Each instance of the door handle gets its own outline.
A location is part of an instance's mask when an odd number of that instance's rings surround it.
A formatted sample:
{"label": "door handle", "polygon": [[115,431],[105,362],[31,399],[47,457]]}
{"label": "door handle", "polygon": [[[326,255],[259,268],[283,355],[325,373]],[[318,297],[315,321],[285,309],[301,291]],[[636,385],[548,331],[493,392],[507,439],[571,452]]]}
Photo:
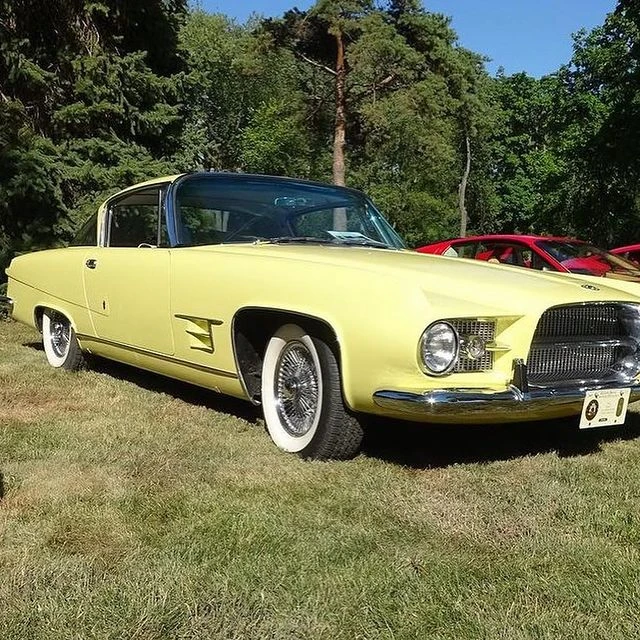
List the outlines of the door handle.
{"label": "door handle", "polygon": [[85,263],[86,267],[90,269],[95,269],[97,265],[97,260],[95,259],[87,259]]}

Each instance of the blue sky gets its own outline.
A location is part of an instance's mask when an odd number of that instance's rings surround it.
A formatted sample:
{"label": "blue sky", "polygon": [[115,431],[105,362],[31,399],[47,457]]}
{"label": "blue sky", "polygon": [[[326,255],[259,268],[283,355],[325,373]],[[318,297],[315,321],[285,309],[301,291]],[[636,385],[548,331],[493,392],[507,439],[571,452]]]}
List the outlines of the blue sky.
{"label": "blue sky", "polygon": [[[560,65],[569,61],[572,53],[572,43],[571,34],[584,27],[590,29],[603,23],[605,16],[615,8],[616,0],[424,0],[425,7],[430,11],[440,12],[452,17],[452,25],[459,37],[459,44],[493,59],[486,67],[493,74],[501,65],[507,74],[523,71],[538,77],[556,70]],[[207,11],[224,13],[242,22],[252,13],[276,17],[294,6],[305,9],[313,3],[308,0],[236,0],[230,3],[219,0],[201,0],[202,7]]]}

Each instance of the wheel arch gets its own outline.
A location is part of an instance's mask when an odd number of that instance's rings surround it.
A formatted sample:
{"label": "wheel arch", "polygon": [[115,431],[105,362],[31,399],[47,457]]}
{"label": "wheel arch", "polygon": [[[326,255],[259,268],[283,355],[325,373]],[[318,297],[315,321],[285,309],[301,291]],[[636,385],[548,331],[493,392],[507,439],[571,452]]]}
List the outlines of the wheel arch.
{"label": "wheel arch", "polygon": [[72,315],[66,308],[55,303],[49,303],[46,304],[42,303],[35,305],[33,315],[34,325],[39,332],[42,333],[42,321],[45,310],[50,309],[64,315],[69,321],[76,334],[77,330],[76,324]]}
{"label": "wheel arch", "polygon": [[249,400],[256,405],[260,404],[260,394],[262,363],[267,344],[270,338],[280,326],[290,323],[297,324],[310,334],[323,339],[334,352],[339,367],[341,368],[341,354],[340,343],[337,332],[327,320],[311,315],[285,309],[261,307],[245,307],[238,310],[233,318],[231,326],[233,353],[241,384]]}

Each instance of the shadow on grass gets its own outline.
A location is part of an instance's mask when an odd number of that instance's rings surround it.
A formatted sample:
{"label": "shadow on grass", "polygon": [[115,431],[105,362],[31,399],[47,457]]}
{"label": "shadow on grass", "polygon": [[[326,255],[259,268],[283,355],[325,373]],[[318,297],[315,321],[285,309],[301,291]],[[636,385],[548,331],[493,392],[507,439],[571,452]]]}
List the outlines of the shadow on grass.
{"label": "shadow on grass", "polygon": [[44,347],[42,342],[40,341],[38,342],[34,341],[32,342],[27,342],[22,344],[22,346],[30,348],[34,350],[44,352]]}
{"label": "shadow on grass", "polygon": [[[152,391],[163,393],[193,405],[203,406],[209,409],[226,413],[251,423],[256,423],[261,416],[260,408],[247,402],[187,383],[183,382],[128,365],[91,355],[87,357],[90,370],[132,383],[139,387]],[[38,342],[29,342],[22,345],[36,350],[43,351],[42,343]]]}
{"label": "shadow on grass", "polygon": [[[628,413],[626,425],[606,429],[578,430],[578,417],[548,421],[515,423],[500,425],[441,425],[413,423],[367,416],[362,453],[367,456],[410,467],[421,468],[445,467],[457,463],[485,463],[544,453],[556,452],[561,457],[581,456],[598,452],[603,443],[619,439],[630,440],[640,436],[640,413]],[[164,393],[185,402],[228,414],[254,424],[262,417],[261,410],[247,402],[120,363],[92,356],[89,361],[91,370],[129,382],[148,390]],[[42,351],[42,342],[28,342],[22,346]]]}
{"label": "shadow on grass", "polygon": [[207,389],[113,361],[95,357],[91,357],[89,364],[91,370],[133,383],[142,388],[152,391],[160,392],[190,404],[202,406],[212,410],[229,414],[253,424],[262,416],[259,408],[246,401],[221,394]]}
{"label": "shadow on grass", "polygon": [[579,417],[547,421],[491,425],[428,425],[381,419],[372,419],[368,423],[362,450],[365,455],[394,463],[416,468],[444,467],[457,463],[485,463],[544,453],[554,452],[563,457],[581,456],[598,452],[603,444],[615,440],[630,440],[640,436],[640,414],[629,413],[625,425],[603,429],[578,430]]}

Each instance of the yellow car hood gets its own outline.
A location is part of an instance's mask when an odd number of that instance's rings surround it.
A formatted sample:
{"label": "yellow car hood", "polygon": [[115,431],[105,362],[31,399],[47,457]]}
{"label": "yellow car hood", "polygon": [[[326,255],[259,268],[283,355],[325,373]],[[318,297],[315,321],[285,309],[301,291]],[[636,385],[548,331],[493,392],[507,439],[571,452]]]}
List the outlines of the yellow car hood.
{"label": "yellow car hood", "polygon": [[[400,251],[351,246],[270,244],[259,243],[252,245],[221,245],[188,249],[189,251],[220,252],[243,256],[243,268],[248,268],[247,258],[252,257],[256,260],[256,268],[260,269],[260,262],[267,259],[274,268],[273,261],[291,262],[284,270],[300,268],[301,263],[317,265],[317,270],[307,271],[312,279],[336,278],[336,268],[350,270],[352,277],[373,278],[394,279],[396,287],[409,287],[423,292],[428,300],[437,298],[437,304],[456,307],[463,303],[467,313],[471,302],[476,313],[515,315],[544,309],[554,305],[594,301],[618,300],[640,303],[640,285],[625,283],[625,288],[619,288],[614,280],[605,282],[595,278],[575,278],[569,274],[536,271],[512,266],[496,265],[480,261],[446,257],[407,251]],[[380,293],[388,290],[381,282]],[[631,286],[639,292],[630,291]],[[339,280],[335,285],[340,288]]]}

